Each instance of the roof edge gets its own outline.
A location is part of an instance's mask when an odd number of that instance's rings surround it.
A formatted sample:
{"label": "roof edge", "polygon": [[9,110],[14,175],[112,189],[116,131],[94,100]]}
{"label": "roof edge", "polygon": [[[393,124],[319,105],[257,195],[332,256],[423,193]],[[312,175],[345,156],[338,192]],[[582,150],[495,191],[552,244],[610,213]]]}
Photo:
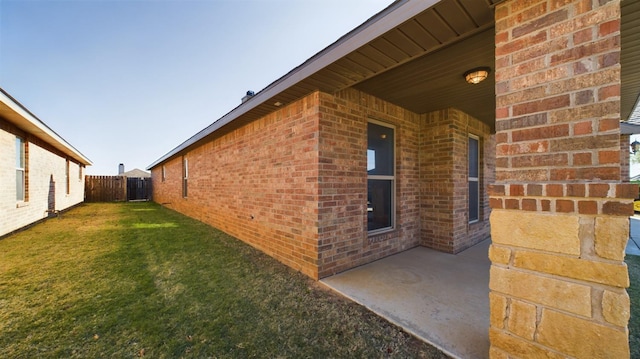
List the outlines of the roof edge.
{"label": "roof edge", "polygon": [[249,100],[241,104],[152,163],[145,169],[150,170],[167,161],[236,119],[262,104],[268,100],[336,61],[422,12],[430,8],[442,0],[423,0],[419,1],[403,0],[397,0],[334,42],[257,93]]}
{"label": "roof edge", "polygon": [[[83,154],[58,134],[13,97],[6,91],[0,87],[0,101],[8,106],[9,109],[28,122],[32,126],[41,131],[44,136],[39,136],[34,133],[33,129],[24,128],[20,127],[21,129],[38,137],[43,137],[42,140],[49,143],[60,150],[67,149],[66,154],[84,165],[92,165],[92,161],[90,160]],[[11,119],[6,120],[11,121]],[[54,146],[58,144],[59,146]],[[58,147],[60,146],[64,149]]]}

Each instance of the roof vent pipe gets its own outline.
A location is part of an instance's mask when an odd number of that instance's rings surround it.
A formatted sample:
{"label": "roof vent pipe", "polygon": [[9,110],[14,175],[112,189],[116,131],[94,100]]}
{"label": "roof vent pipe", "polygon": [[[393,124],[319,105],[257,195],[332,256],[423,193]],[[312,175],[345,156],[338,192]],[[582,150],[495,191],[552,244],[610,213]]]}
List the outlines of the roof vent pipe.
{"label": "roof vent pipe", "polygon": [[118,167],[118,175],[122,175],[125,171],[124,170],[125,168],[123,163],[120,163]]}
{"label": "roof vent pipe", "polygon": [[247,91],[245,96],[241,98],[242,103],[246,102],[248,100],[254,96],[255,96],[255,92],[250,90],[248,91]]}

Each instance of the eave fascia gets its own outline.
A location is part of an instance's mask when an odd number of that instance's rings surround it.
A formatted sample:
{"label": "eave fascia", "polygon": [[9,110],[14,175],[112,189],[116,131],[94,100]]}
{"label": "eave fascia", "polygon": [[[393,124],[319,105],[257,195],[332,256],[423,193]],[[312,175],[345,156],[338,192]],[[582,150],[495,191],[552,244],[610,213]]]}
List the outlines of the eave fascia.
{"label": "eave fascia", "polygon": [[186,151],[192,146],[201,141],[223,127],[246,114],[279,94],[313,75],[319,71],[396,27],[435,5],[443,0],[400,0],[395,2],[306,61],[256,94],[251,98],[237,107],[161,157],[145,169],[149,170]]}
{"label": "eave fascia", "polygon": [[0,87],[0,113],[3,113],[2,118],[11,123],[21,130],[34,136],[49,144],[70,158],[85,166],[93,164],[89,159],[49,127],[42,121],[34,115],[4,90]]}

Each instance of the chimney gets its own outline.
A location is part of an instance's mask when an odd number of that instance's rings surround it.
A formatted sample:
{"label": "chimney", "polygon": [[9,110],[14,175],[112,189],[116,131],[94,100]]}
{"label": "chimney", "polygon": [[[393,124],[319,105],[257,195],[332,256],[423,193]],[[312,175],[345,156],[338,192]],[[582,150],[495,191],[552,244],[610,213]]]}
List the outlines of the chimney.
{"label": "chimney", "polygon": [[118,175],[122,175],[125,171],[125,168],[123,163],[120,163],[118,169]]}
{"label": "chimney", "polygon": [[248,90],[250,91],[247,91],[245,96],[241,98],[242,103],[244,103],[248,100],[254,96],[255,96],[255,93],[256,92]]}

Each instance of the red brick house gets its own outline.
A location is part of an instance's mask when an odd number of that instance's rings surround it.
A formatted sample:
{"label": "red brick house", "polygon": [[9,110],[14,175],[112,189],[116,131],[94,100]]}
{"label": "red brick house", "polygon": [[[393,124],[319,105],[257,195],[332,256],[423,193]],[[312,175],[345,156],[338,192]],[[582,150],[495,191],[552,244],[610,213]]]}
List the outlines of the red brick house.
{"label": "red brick house", "polygon": [[[321,278],[420,245],[456,254],[490,235],[491,230],[491,357],[528,356],[627,357],[628,277],[623,260],[632,203],[638,188],[627,185],[628,137],[621,136],[620,121],[628,120],[640,94],[640,37],[636,29],[640,14],[639,1],[551,0],[440,0],[397,1],[152,164],[154,200],[223,230],[313,278]],[[488,78],[476,84],[468,84],[463,74],[488,67]],[[603,349],[603,337],[610,345]]]}
{"label": "red brick house", "polygon": [[[470,8],[475,19],[469,19],[455,31],[446,25],[429,25],[436,13],[426,2],[397,2],[268,87],[151,165],[155,200],[230,233],[310,276],[317,279],[420,245],[456,253],[489,236],[489,207],[486,187],[493,179],[494,145],[491,134],[494,123],[494,76],[474,86],[464,81],[463,73],[472,68],[484,66],[493,68],[493,17],[490,7]],[[446,46],[454,53],[461,53],[470,41],[485,47],[454,62],[447,51],[437,51]],[[474,181],[468,182],[468,146],[474,146]],[[448,16],[454,19],[460,16],[462,9],[451,8]],[[476,189],[470,209],[469,186]],[[438,37],[429,35],[429,26],[437,30]],[[442,65],[451,68],[446,74],[441,69]],[[415,90],[398,91],[402,87]]]}

